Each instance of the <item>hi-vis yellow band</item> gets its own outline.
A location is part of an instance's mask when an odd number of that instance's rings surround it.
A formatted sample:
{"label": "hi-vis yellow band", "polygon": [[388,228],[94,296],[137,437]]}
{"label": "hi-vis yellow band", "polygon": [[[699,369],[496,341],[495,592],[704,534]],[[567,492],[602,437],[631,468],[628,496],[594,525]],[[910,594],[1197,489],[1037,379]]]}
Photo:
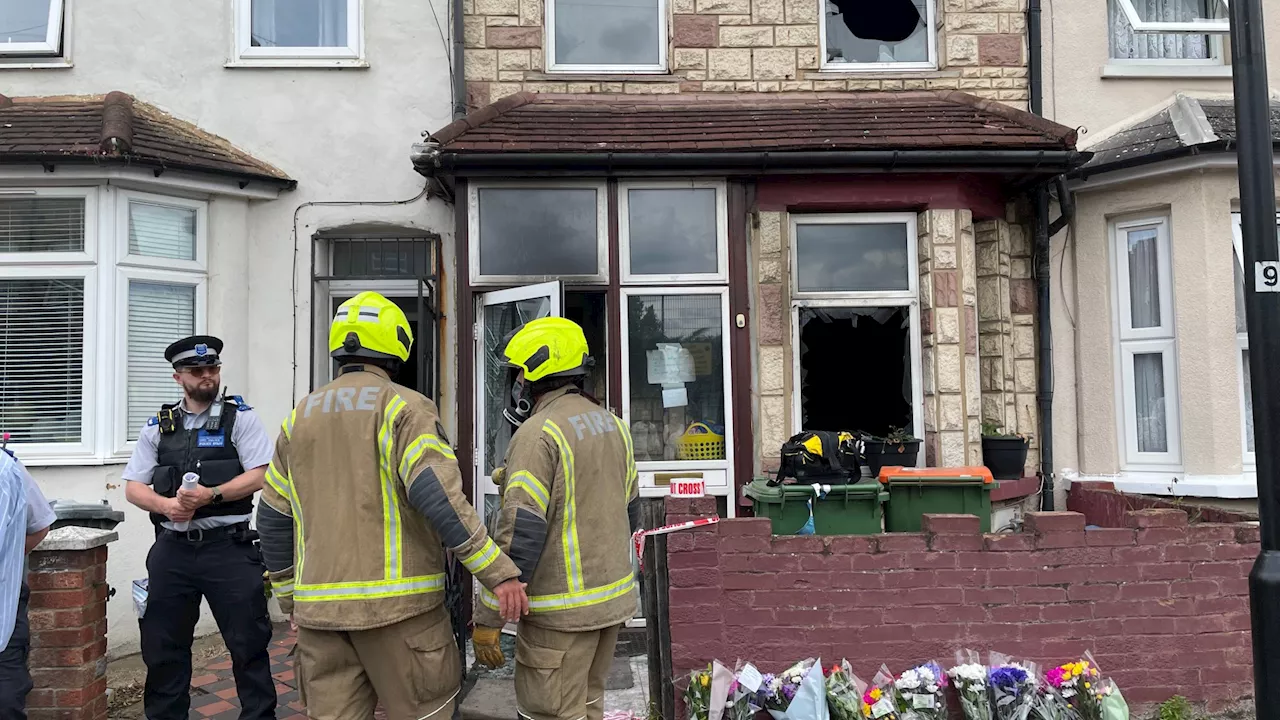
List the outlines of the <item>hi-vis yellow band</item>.
{"label": "hi-vis yellow band", "polygon": [[282,424],[282,431],[287,439],[291,439],[292,430],[296,421],[296,409],[294,409]]}
{"label": "hi-vis yellow band", "polygon": [[293,494],[291,485],[288,480],[276,468],[273,460],[268,466],[265,475],[265,480],[280,496],[286,500],[291,500]]}
{"label": "hi-vis yellow band", "polygon": [[472,575],[477,574],[487,568],[500,557],[501,553],[500,548],[492,539],[488,539],[484,544],[481,549],[469,557],[462,559],[463,564]]}
{"label": "hi-vis yellow band", "polygon": [[563,522],[561,532],[568,589],[569,593],[583,591],[585,587],[582,572],[581,556],[576,522],[575,475],[575,463],[572,449],[558,425],[551,420],[547,420],[544,425],[544,430],[558,446],[565,481]]}
{"label": "hi-vis yellow band", "polygon": [[626,463],[626,480],[625,487],[627,500],[631,497],[637,477],[637,472],[634,457],[633,443],[632,438],[626,423],[616,416],[613,416],[624,440],[627,454]]}
{"label": "hi-vis yellow band", "polygon": [[527,471],[518,471],[508,478],[504,492],[509,492],[515,489],[521,489],[534,500],[544,515],[546,514],[550,500],[550,496],[546,486],[533,475]]}
{"label": "hi-vis yellow band", "polygon": [[402,528],[398,495],[395,482],[396,466],[392,457],[394,442],[394,425],[399,413],[406,407],[406,403],[396,394],[384,409],[383,420],[377,437],[380,453],[381,496],[383,515],[384,547],[384,577],[388,580],[400,578],[403,566],[402,547]]}
{"label": "hi-vis yellow band", "polygon": [[408,596],[443,591],[445,587],[445,574],[439,574],[391,580],[306,585],[301,583],[295,584],[294,595],[295,602],[323,602],[328,601],[373,599]]}
{"label": "hi-vis yellow band", "polygon": [[[553,595],[529,596],[530,609],[531,613],[545,613],[579,608],[602,604],[626,595],[636,587],[634,575],[629,576],[605,586],[574,592]],[[483,604],[493,610],[500,610],[496,595],[486,588],[482,588],[480,595]]]}
{"label": "hi-vis yellow band", "polygon": [[411,479],[409,473],[417,462],[427,450],[434,450],[449,460],[456,460],[456,456],[451,447],[434,435],[424,434],[415,439],[406,449],[398,466],[398,476],[402,481],[407,482]]}

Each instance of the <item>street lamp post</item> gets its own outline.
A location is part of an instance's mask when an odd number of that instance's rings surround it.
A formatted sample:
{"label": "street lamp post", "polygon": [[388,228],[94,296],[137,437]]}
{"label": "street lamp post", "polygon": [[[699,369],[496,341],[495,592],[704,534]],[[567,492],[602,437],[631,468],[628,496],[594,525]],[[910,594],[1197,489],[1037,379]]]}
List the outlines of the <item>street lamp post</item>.
{"label": "street lamp post", "polygon": [[1237,152],[1241,206],[1247,326],[1250,339],[1249,357],[1256,454],[1261,550],[1249,576],[1252,626],[1256,717],[1260,720],[1280,720],[1280,459],[1277,455],[1275,431],[1280,427],[1280,357],[1280,245],[1277,241],[1277,227],[1271,119],[1263,19],[1262,0],[1230,0],[1229,7],[1238,148]]}

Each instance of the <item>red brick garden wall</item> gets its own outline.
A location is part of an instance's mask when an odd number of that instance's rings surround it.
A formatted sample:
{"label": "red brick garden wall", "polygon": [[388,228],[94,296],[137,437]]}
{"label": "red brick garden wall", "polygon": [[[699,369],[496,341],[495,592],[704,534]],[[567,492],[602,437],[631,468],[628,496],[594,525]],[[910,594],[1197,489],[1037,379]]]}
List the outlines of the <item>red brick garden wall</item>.
{"label": "red brick garden wall", "polygon": [[1192,515],[1196,522],[1219,523],[1231,523],[1257,521],[1257,513],[1249,514],[1194,504],[1194,500],[1180,504],[1162,498],[1128,494],[1117,491],[1112,483],[1096,482],[1076,482],[1071,484],[1066,509],[1084,514],[1090,524],[1106,527],[1126,527],[1127,513],[1134,510],[1153,509],[1182,509]]}
{"label": "red brick garden wall", "polygon": [[[752,661],[773,672],[805,657],[847,658],[868,680],[884,662],[896,673],[919,661],[936,659],[949,666],[956,649],[994,650],[1045,664],[1072,660],[1089,649],[1135,707],[1161,702],[1178,693],[1218,711],[1252,697],[1248,572],[1260,546],[1256,524],[1187,524],[1186,514],[1176,510],[1145,510],[1127,514],[1127,527],[1085,531],[1085,516],[1075,512],[1029,513],[1023,534],[981,535],[976,516],[926,515],[924,533],[829,537],[772,536],[767,518],[724,520],[710,528],[669,535],[668,549],[671,644],[676,680],[714,659]],[[667,500],[668,523],[715,514],[713,500]]]}

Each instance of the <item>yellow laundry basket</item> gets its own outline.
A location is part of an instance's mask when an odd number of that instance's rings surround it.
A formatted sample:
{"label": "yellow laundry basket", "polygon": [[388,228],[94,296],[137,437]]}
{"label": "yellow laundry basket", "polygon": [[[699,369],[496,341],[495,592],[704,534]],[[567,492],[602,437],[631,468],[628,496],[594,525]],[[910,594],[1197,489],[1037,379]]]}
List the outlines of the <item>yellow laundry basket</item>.
{"label": "yellow laundry basket", "polygon": [[725,436],[717,433],[706,423],[696,422],[691,424],[677,442],[677,459],[688,461],[711,460],[722,460],[726,458],[725,447]]}

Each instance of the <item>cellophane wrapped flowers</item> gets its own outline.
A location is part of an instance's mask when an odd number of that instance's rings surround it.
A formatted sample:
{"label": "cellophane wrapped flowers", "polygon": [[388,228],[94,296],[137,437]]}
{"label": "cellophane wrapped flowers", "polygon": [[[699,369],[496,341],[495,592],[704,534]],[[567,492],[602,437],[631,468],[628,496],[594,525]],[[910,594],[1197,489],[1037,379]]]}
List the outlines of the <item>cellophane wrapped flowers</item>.
{"label": "cellophane wrapped flowers", "polygon": [[1098,669],[1086,659],[1081,659],[1074,662],[1066,663],[1051,669],[1046,674],[1046,683],[1058,692],[1081,720],[1102,720],[1101,697],[1102,683]]}
{"label": "cellophane wrapped flowers", "polygon": [[956,665],[948,670],[947,674],[956,690],[966,720],[993,720],[988,683],[988,668],[979,662],[977,654],[970,651],[957,652]]}
{"label": "cellophane wrapped flowers", "polygon": [[946,720],[948,715],[945,691],[947,684],[947,676],[936,662],[931,661],[902,672],[894,681],[898,709],[903,720]]}
{"label": "cellophane wrapped flowers", "polygon": [[854,676],[847,661],[843,661],[839,664],[832,666],[826,670],[826,685],[827,701],[831,720],[861,720],[861,711],[860,707],[862,694],[856,686]]}
{"label": "cellophane wrapped flowers", "polygon": [[690,673],[688,685],[683,694],[683,701],[685,705],[688,718],[692,720],[705,720],[709,718],[710,711],[712,664],[703,669]]}
{"label": "cellophane wrapped flowers", "polygon": [[988,682],[991,699],[992,720],[1027,720],[1038,695],[1038,680],[1036,667],[1032,664],[1024,665],[998,653],[991,653],[991,666],[988,673]]}
{"label": "cellophane wrapped flowers", "polygon": [[887,668],[882,666],[881,670],[877,673],[872,682],[863,693],[862,708],[863,717],[867,720],[901,720],[898,711],[897,695],[894,685],[894,678]]}

